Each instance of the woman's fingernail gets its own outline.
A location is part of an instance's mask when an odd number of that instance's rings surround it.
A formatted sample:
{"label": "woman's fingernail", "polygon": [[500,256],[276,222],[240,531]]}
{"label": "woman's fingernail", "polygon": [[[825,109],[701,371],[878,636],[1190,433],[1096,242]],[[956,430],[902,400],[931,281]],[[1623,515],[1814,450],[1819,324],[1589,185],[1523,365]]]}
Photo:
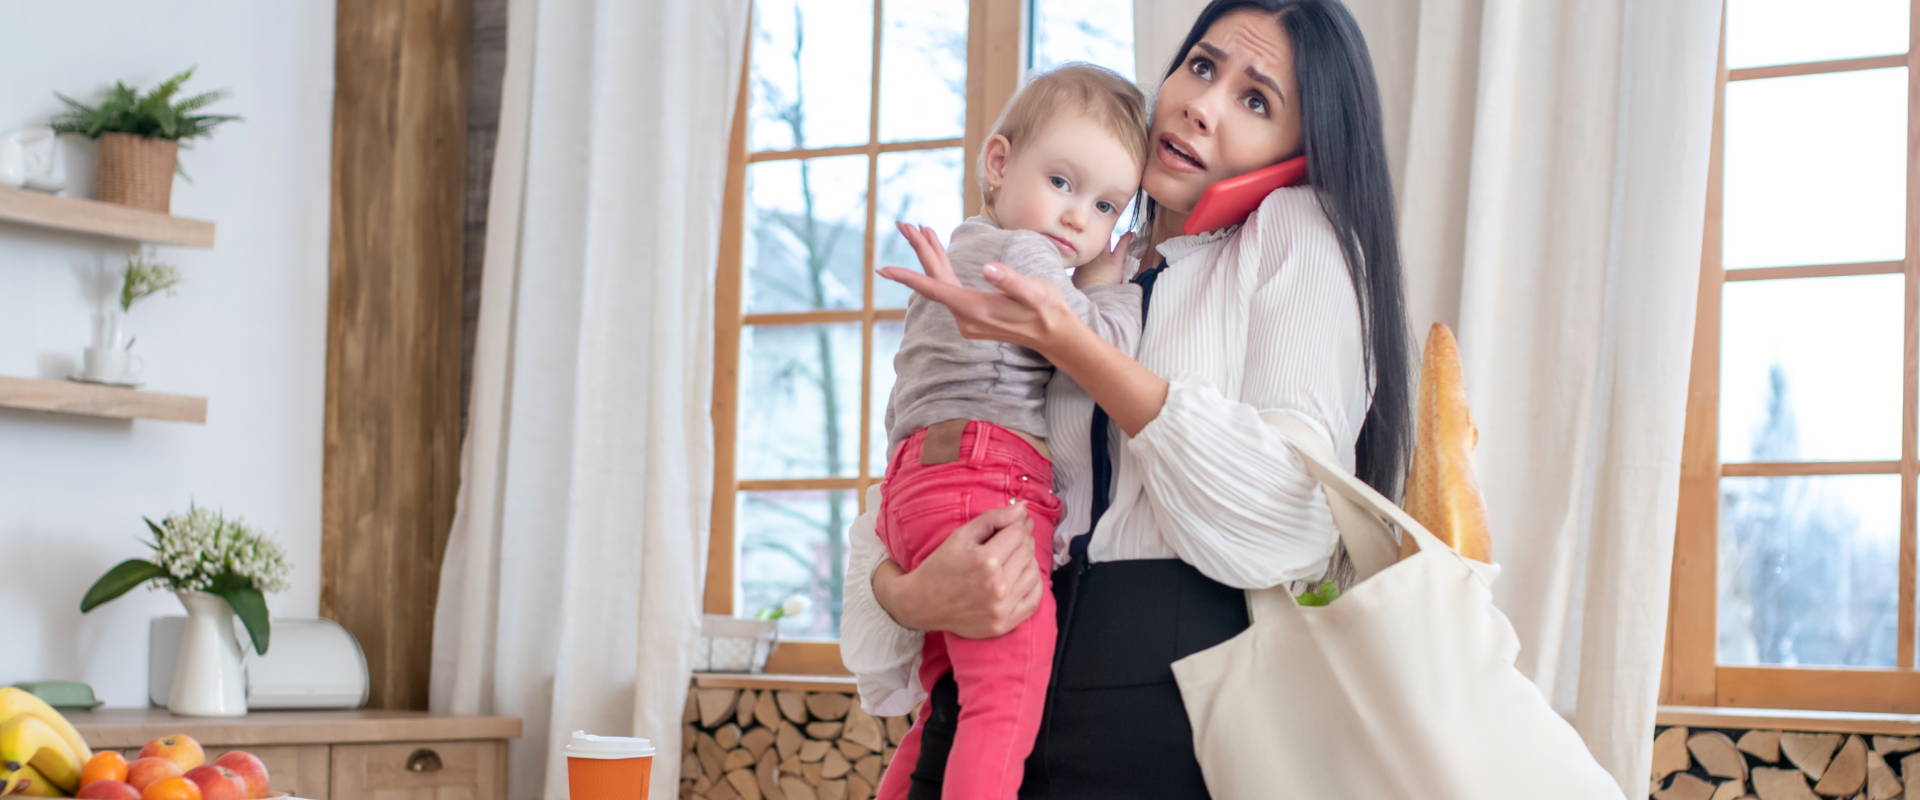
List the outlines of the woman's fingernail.
{"label": "woman's fingernail", "polygon": [[983,276],[990,279],[999,277],[1000,273],[999,267],[990,263],[983,266],[982,271]]}

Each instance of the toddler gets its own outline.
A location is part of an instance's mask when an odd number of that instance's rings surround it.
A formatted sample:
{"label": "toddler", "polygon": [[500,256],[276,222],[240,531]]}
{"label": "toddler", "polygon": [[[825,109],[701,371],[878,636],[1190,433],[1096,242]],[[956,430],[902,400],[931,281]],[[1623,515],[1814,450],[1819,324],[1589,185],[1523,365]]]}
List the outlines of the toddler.
{"label": "toddler", "polygon": [[[1124,254],[1108,250],[1113,228],[1140,185],[1148,135],[1143,96],[1129,81],[1102,67],[1071,63],[1034,78],[1010,101],[980,155],[985,211],[956,227],[947,246],[953,271],[968,288],[991,290],[980,271],[990,261],[1056,285],[1074,312],[1110,343],[1131,354],[1138,338],[1141,318],[1139,287],[1119,283]],[[1044,575],[1053,567],[1053,531],[1063,512],[1054,488],[1043,405],[1052,366],[1036,352],[1012,345],[963,339],[945,307],[917,296],[910,301],[886,416],[891,452],[875,529],[894,562],[907,570],[918,566],[955,527],[988,509],[1025,499],[1033,524],[1033,553]],[[917,678],[928,691],[950,669],[954,674],[962,708],[944,777],[943,796],[952,800],[1013,799],[1037,733],[1051,670],[1057,625],[1052,594],[1045,590],[1039,610],[1015,630],[989,641],[928,633]],[[920,751],[924,715],[903,740],[878,788],[880,800],[904,800]]]}

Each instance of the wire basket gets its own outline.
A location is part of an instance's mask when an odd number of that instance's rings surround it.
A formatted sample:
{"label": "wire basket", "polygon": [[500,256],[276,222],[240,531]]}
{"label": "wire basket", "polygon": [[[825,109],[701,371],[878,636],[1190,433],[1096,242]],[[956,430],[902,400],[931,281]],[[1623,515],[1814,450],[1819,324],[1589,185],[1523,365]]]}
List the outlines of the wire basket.
{"label": "wire basket", "polygon": [[733,672],[762,673],[777,639],[777,622],[772,620],[757,620],[710,614],[703,616],[700,641],[694,655],[693,669],[697,672]]}

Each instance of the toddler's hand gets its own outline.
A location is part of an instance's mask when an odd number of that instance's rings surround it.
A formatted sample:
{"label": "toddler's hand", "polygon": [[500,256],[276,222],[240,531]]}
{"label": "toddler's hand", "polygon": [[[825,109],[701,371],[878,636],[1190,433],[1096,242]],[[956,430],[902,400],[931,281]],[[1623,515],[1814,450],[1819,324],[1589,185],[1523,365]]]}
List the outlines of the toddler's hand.
{"label": "toddler's hand", "polygon": [[1125,277],[1123,273],[1127,254],[1134,237],[1132,232],[1123,235],[1112,249],[1100,254],[1084,265],[1076,269],[1072,277],[1072,282],[1075,287],[1083,290],[1089,287],[1116,285],[1122,283]]}

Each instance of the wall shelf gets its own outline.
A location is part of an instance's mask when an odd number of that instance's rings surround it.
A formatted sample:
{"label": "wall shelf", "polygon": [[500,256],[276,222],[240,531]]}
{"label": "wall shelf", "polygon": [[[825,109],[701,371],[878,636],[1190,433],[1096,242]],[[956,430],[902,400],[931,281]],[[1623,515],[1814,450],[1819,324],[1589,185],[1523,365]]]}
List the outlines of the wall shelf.
{"label": "wall shelf", "polygon": [[85,199],[61,197],[38,192],[0,187],[0,222],[9,222],[142,242],[190,247],[211,248],[214,242],[215,226],[214,222],[173,216],[143,209]]}
{"label": "wall shelf", "polygon": [[70,381],[0,376],[0,407],[119,419],[140,419],[205,424],[207,400],[202,397],[158,393]]}

